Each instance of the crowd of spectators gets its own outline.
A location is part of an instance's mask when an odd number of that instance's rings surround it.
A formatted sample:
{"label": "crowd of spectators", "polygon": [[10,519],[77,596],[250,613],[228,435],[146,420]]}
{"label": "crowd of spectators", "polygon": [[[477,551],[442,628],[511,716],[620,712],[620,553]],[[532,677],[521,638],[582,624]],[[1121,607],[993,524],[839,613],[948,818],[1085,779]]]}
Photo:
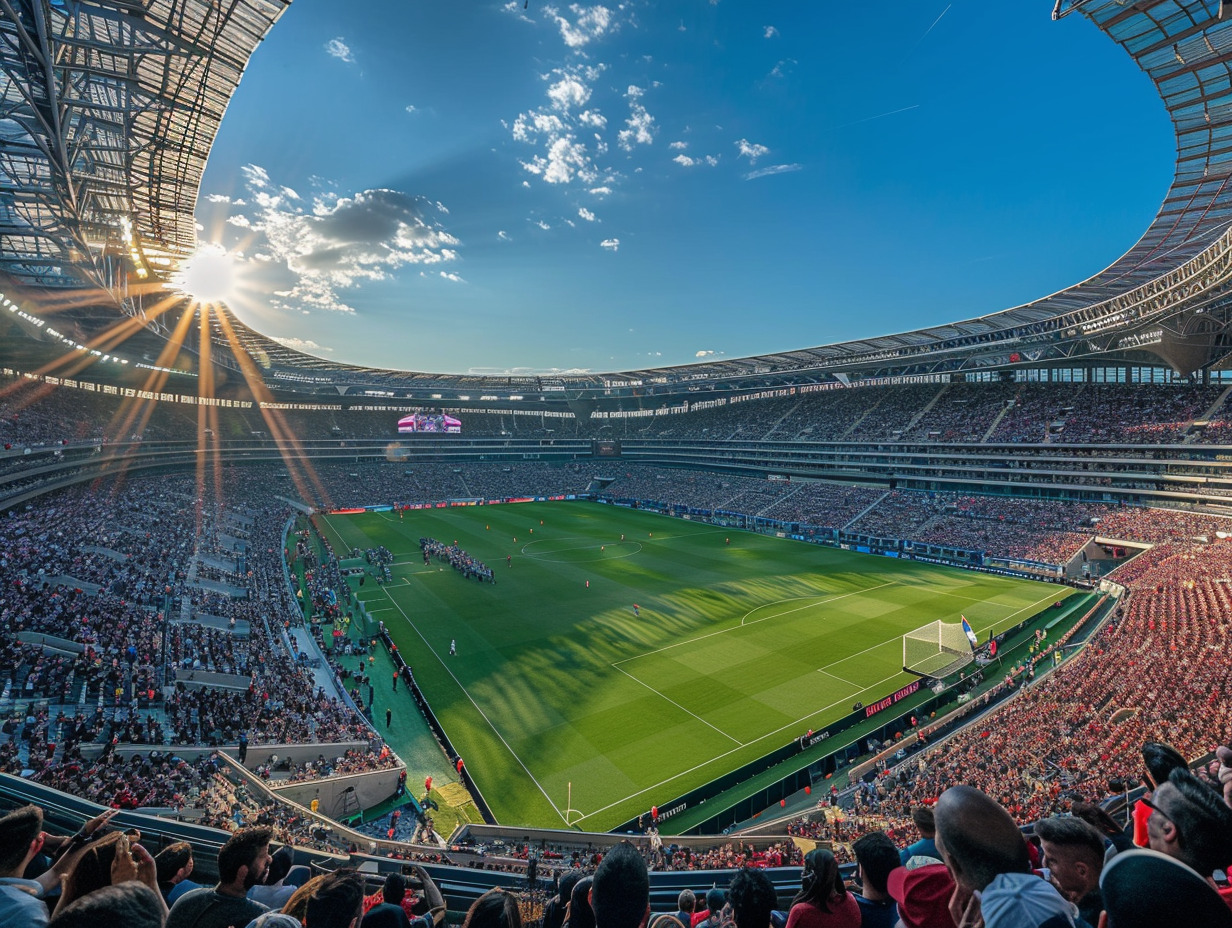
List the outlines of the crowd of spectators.
{"label": "crowd of spectators", "polygon": [[[205,798],[208,820],[237,826],[280,815],[207,767],[178,759],[167,745],[222,745],[246,735],[254,743],[369,741],[372,731],[351,709],[319,687],[285,641],[285,631],[303,615],[285,583],[281,553],[289,509],[275,498],[291,491],[269,468],[228,469],[220,479],[241,503],[223,504],[190,477],[129,478],[98,490],[66,490],[29,509],[8,513],[0,537],[0,618],[12,633],[0,649],[4,699],[32,704],[28,716],[8,721],[0,750],[2,768],[111,805],[173,807]],[[999,555],[1059,563],[1096,535],[1155,545],[1113,574],[1132,591],[1116,619],[1086,651],[1016,697],[1005,709],[892,774],[854,823],[829,821],[813,837],[835,842],[840,858],[853,855],[852,839],[871,825],[895,839],[907,832],[907,812],[958,782],[979,787],[1021,823],[1070,809],[1076,797],[1098,799],[1111,779],[1133,779],[1135,745],[1159,737],[1193,758],[1211,749],[1211,731],[1220,731],[1220,698],[1232,685],[1226,654],[1232,604],[1226,570],[1232,551],[1217,535],[1228,527],[1220,518],[1188,512],[918,493],[783,482],[620,464],[609,494],[777,518],[796,513],[848,519],[876,504],[850,527],[858,532],[985,549]],[[350,501],[370,492],[383,502],[400,489],[387,465],[323,467],[320,485],[330,497]],[[791,848],[753,852],[734,842],[703,852],[658,849],[650,864],[668,870],[792,859]],[[470,496],[480,485],[516,493],[521,468],[470,464],[421,474]],[[589,482],[591,470],[535,464],[531,478],[558,487]],[[1161,423],[1211,399],[1205,395],[1145,400]],[[243,689],[202,686],[190,676],[199,670],[244,675],[251,681]],[[363,750],[324,773],[369,769],[390,759]],[[877,403],[897,422],[911,407],[906,394],[885,395]],[[336,561],[310,567],[321,591],[337,588]],[[787,401],[778,424],[796,419],[804,399]],[[1106,405],[1120,388],[1091,386],[1091,397]],[[240,599],[200,583],[243,589]],[[136,753],[115,749],[127,743],[150,748]],[[930,411],[913,428],[937,425]],[[36,633],[57,639],[48,646],[29,636]],[[913,418],[927,405],[919,396]]]}

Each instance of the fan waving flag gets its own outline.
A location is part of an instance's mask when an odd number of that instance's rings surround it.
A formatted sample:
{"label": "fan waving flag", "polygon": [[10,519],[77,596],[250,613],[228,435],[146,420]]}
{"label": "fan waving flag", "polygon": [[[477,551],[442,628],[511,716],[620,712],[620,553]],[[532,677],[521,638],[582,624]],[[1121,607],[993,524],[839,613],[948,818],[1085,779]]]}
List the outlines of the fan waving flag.
{"label": "fan waving flag", "polygon": [[965,615],[960,616],[962,629],[971,644],[973,649],[978,646],[978,639]]}

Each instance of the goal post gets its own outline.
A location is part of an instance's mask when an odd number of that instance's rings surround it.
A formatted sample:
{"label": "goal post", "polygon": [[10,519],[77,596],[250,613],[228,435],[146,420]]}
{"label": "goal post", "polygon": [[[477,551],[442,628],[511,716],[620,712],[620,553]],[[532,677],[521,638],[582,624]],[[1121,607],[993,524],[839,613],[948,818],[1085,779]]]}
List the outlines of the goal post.
{"label": "goal post", "polygon": [[943,678],[957,671],[974,660],[974,649],[963,628],[961,623],[947,623],[937,620],[903,635],[903,670],[921,677]]}

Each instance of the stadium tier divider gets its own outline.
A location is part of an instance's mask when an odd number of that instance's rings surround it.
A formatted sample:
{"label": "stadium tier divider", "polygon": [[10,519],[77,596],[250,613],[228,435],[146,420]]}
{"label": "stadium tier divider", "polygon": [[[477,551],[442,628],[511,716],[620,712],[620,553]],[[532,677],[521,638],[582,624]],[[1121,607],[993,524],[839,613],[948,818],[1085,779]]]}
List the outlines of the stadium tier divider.
{"label": "stadium tier divider", "polygon": [[[112,821],[112,827],[139,829],[142,843],[153,855],[174,842],[185,841],[192,845],[197,879],[205,885],[217,880],[217,853],[231,833],[217,829],[153,815],[121,810]],[[32,802],[43,810],[48,830],[65,834],[74,833],[83,822],[103,812],[105,807],[9,774],[0,774],[0,813]],[[482,869],[483,858],[477,858],[473,867],[419,861],[444,893],[449,912],[456,917],[465,912],[476,898],[496,886],[528,889],[524,873]],[[331,854],[307,848],[295,848],[294,863],[308,865],[316,872],[332,871],[344,866],[356,866],[370,881],[393,872],[403,872],[409,860],[369,853]],[[735,870],[653,871],[650,876],[652,906],[659,911],[673,910],[680,889],[728,884]],[[776,889],[780,906],[787,904],[799,887],[801,870],[797,867],[765,869]],[[582,835],[576,832],[555,832],[557,840],[574,841],[584,836],[605,847],[626,839],[625,835],[608,834]],[[539,870],[541,887],[547,892],[553,872],[567,870],[569,861],[541,860]],[[371,846],[372,837],[351,832],[355,837]],[[441,849],[422,848],[430,853]],[[375,842],[378,848],[387,842]]]}

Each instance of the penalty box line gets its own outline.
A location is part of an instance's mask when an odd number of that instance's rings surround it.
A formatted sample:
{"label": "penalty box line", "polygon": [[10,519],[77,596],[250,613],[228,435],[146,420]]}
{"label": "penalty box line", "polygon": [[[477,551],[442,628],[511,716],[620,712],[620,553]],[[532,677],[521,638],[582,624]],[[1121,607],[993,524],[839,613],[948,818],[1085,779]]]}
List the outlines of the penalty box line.
{"label": "penalty box line", "polygon": [[[812,602],[807,605],[769,615],[746,623],[749,614],[757,610],[751,610],[742,617],[740,625],[735,625],[639,654],[613,662],[613,666],[633,661],[665,651],[699,642],[708,638],[727,633],[769,620],[840,600],[851,596],[865,593],[891,585],[899,583],[896,579],[870,587],[833,596]],[[782,600],[788,602],[793,600]]]}
{"label": "penalty box line", "polygon": [[674,706],[736,744],[742,746],[746,744],[735,738],[673,700],[653,687],[614,664],[613,668],[635,682],[648,689],[660,698]]}
{"label": "penalty box line", "polygon": [[[701,769],[710,764],[732,755],[742,748],[736,747],[707,759],[698,764],[674,774],[652,785],[636,791],[603,807],[586,814],[574,820],[575,824],[602,813],[631,800],[665,786],[682,777]],[[741,747],[747,747],[797,726],[819,714],[844,703],[850,696],[846,697],[819,708],[808,714],[764,734]],[[872,690],[903,675],[901,671],[850,694],[855,695]]]}
{"label": "penalty box line", "polygon": [[525,763],[512,747],[465,686],[463,686],[447,663],[443,661],[424,635],[392,596],[386,595],[392,604],[421,639],[428,650],[437,660],[474,707],[506,749],[528,776],[566,826],[570,828],[570,822],[566,816],[553,801],[547,792],[531,772]]}

